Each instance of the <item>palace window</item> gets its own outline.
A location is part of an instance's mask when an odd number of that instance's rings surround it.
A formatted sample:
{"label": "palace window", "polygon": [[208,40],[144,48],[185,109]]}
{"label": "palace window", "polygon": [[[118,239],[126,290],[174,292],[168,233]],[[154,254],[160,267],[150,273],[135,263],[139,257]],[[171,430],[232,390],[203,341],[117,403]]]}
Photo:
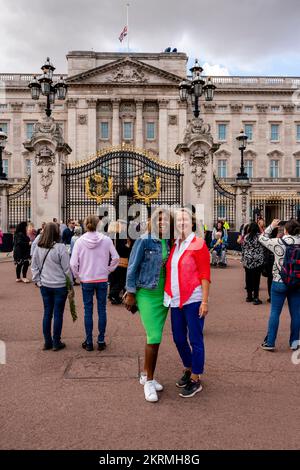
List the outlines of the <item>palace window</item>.
{"label": "palace window", "polygon": [[132,122],[124,122],[123,125],[123,139],[126,140],[132,140],[133,136],[133,129]]}
{"label": "palace window", "polygon": [[244,163],[245,169],[245,171],[250,179],[251,178],[253,177],[253,161],[251,160],[245,160],[245,165]]}
{"label": "palace window", "polygon": [[298,160],[300,159],[296,160],[296,177],[299,178],[300,178],[300,160]]}
{"label": "palace window", "polygon": [[227,215],[226,212],[226,206],[224,205],[218,205],[217,210],[217,218],[222,219],[226,219]]}
{"label": "palace window", "polygon": [[9,172],[8,169],[9,171],[8,159],[3,159],[3,171],[6,175],[7,177],[9,176]]}
{"label": "palace window", "polygon": [[218,139],[221,141],[226,141],[227,133],[227,125],[225,124],[218,124]]}
{"label": "palace window", "polygon": [[251,105],[245,105],[244,110],[245,108],[245,112],[249,112],[253,111],[253,106]]}
{"label": "palace window", "polygon": [[296,135],[297,141],[300,141],[300,124],[297,124],[296,129]]}
{"label": "palace window", "polygon": [[31,174],[31,161],[30,159],[26,159],[25,162],[25,167],[26,173],[29,177]]}
{"label": "palace window", "polygon": [[1,103],[0,106],[0,111],[3,110],[3,111],[7,109],[8,107],[8,105],[6,104]]}
{"label": "palace window", "polygon": [[271,124],[271,141],[279,141],[279,124]]}
{"label": "palace window", "polygon": [[26,123],[26,137],[29,141],[31,139],[34,131],[34,123]]}
{"label": "palace window", "polygon": [[271,112],[276,112],[280,111],[280,106],[276,105],[272,105],[274,106],[271,106]]}
{"label": "palace window", "polygon": [[153,122],[147,122],[146,127],[146,136],[147,140],[154,140],[155,138],[155,123]]}
{"label": "palace window", "polygon": [[223,112],[227,110],[228,106],[226,105],[219,105],[218,108],[219,111]]}
{"label": "palace window", "polygon": [[105,140],[109,139],[109,125],[107,121],[102,121],[100,124],[100,138]]}
{"label": "palace window", "polygon": [[270,177],[273,178],[278,178],[279,176],[279,161],[277,160],[270,160]]}
{"label": "palace window", "polygon": [[227,160],[218,160],[218,177],[222,178],[226,178],[227,176]]}
{"label": "palace window", "polygon": [[8,123],[4,122],[0,122],[0,128],[2,128],[2,131],[8,135]]}
{"label": "palace window", "polygon": [[251,124],[245,124],[245,134],[247,135],[248,139],[248,141],[252,141],[253,139],[253,125]]}

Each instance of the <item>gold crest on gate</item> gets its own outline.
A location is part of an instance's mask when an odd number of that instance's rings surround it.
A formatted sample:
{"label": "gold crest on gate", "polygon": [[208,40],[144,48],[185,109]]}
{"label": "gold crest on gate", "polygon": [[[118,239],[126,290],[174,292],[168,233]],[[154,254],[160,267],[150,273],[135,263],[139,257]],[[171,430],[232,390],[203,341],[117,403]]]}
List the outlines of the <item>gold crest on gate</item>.
{"label": "gold crest on gate", "polygon": [[97,200],[97,204],[101,204],[103,199],[109,198],[112,194],[113,181],[111,177],[107,177],[100,174],[96,174],[89,176],[86,180],[86,193],[88,198]]}
{"label": "gold crest on gate", "polygon": [[150,200],[158,197],[160,193],[161,186],[161,182],[159,177],[155,177],[148,172],[146,172],[141,176],[134,178],[134,193],[136,198],[143,201],[145,204],[149,204]]}

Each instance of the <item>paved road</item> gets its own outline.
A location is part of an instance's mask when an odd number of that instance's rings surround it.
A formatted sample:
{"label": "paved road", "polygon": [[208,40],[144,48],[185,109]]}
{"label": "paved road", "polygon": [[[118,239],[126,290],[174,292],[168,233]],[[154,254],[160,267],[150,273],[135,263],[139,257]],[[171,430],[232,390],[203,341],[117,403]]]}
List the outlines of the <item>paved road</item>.
{"label": "paved road", "polygon": [[[79,321],[73,325],[69,311],[65,311],[64,338],[68,347],[62,352],[41,352],[42,343],[41,324],[42,312],[39,291],[34,285],[16,284],[12,263],[0,263],[0,338],[7,344],[7,365],[0,365],[0,395],[1,449],[232,449],[299,448],[299,429],[298,418],[300,406],[299,388],[300,382],[300,366],[292,365],[288,342],[289,317],[287,310],[283,312],[277,353],[268,353],[258,348],[265,332],[269,308],[265,301],[261,307],[244,303],[243,274],[239,261],[231,260],[227,270],[214,270],[213,275],[210,310],[205,330],[207,361],[203,392],[192,399],[181,399],[173,382],[181,373],[181,366],[172,339],[168,320],[158,362],[157,377],[166,387],[158,404],[145,403],[142,389],[137,380],[139,356],[143,357],[144,335],[137,315],[133,316],[121,307],[109,307],[108,336],[109,348],[104,352],[85,353],[80,347],[83,336],[81,290],[76,287]],[[267,298],[264,278],[262,293],[263,301]]]}

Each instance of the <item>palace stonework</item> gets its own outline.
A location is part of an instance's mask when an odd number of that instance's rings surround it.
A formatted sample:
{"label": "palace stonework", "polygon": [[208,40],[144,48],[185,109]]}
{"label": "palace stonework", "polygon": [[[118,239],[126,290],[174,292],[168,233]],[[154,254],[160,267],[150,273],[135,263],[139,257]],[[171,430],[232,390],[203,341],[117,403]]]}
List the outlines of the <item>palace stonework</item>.
{"label": "palace stonework", "polygon": [[[105,53],[74,51],[67,54],[68,73],[65,77],[69,86],[67,99],[64,103],[58,102],[53,106],[53,117],[60,125],[65,140],[72,149],[67,161],[74,162],[86,160],[101,150],[125,144],[149,152],[163,161],[179,164],[179,156],[175,152],[177,145],[183,142],[187,125],[193,117],[191,104],[179,101],[178,85],[186,75],[188,57],[183,53]],[[217,87],[213,102],[201,102],[201,118],[210,125],[213,140],[221,145],[214,155],[214,174],[225,188],[231,188],[240,167],[240,153],[236,144],[236,138],[242,127],[248,136],[248,145],[245,154],[245,167],[252,185],[250,190],[251,210],[259,210],[269,219],[276,215],[277,206],[284,201],[282,218],[300,215],[300,77],[211,77]],[[0,74],[0,125],[9,138],[3,155],[4,169],[11,182],[19,182],[30,173],[31,164],[25,142],[31,139],[34,123],[40,120],[44,112],[45,103],[32,101],[28,86],[33,74]],[[225,209],[220,206],[218,215],[226,217]]]}

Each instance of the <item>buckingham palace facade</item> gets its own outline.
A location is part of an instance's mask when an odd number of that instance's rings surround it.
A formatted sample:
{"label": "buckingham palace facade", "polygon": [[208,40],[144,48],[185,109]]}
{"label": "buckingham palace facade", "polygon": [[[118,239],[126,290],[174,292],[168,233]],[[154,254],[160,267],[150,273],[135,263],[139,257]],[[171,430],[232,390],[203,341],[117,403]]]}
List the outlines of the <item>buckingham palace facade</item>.
{"label": "buckingham palace facade", "polygon": [[[178,84],[187,74],[187,57],[185,53],[110,53],[74,51],[67,54],[68,73],[64,76],[67,80],[69,87],[66,101],[53,107],[53,117],[60,124],[66,141],[72,149],[69,162],[84,161],[99,151],[124,144],[149,152],[164,162],[179,163],[175,150],[176,146],[182,142],[187,124],[193,118],[191,105],[179,100]],[[251,211],[256,210],[268,219],[279,215],[277,209],[279,204],[283,208],[282,219],[299,215],[300,205],[300,110],[300,77],[288,77],[216,76],[211,78],[217,87],[213,102],[201,102],[201,115],[205,122],[210,124],[214,141],[221,145],[214,155],[214,172],[220,183],[229,189],[240,169],[240,154],[235,140],[242,127],[248,137],[248,145],[245,154],[245,168],[251,182]],[[0,74],[0,126],[9,138],[3,154],[4,171],[12,182],[21,182],[30,172],[31,162],[22,143],[31,138],[34,124],[41,119],[46,103],[33,101],[28,86],[34,75],[26,74]],[[219,216],[226,216],[221,206]]]}

